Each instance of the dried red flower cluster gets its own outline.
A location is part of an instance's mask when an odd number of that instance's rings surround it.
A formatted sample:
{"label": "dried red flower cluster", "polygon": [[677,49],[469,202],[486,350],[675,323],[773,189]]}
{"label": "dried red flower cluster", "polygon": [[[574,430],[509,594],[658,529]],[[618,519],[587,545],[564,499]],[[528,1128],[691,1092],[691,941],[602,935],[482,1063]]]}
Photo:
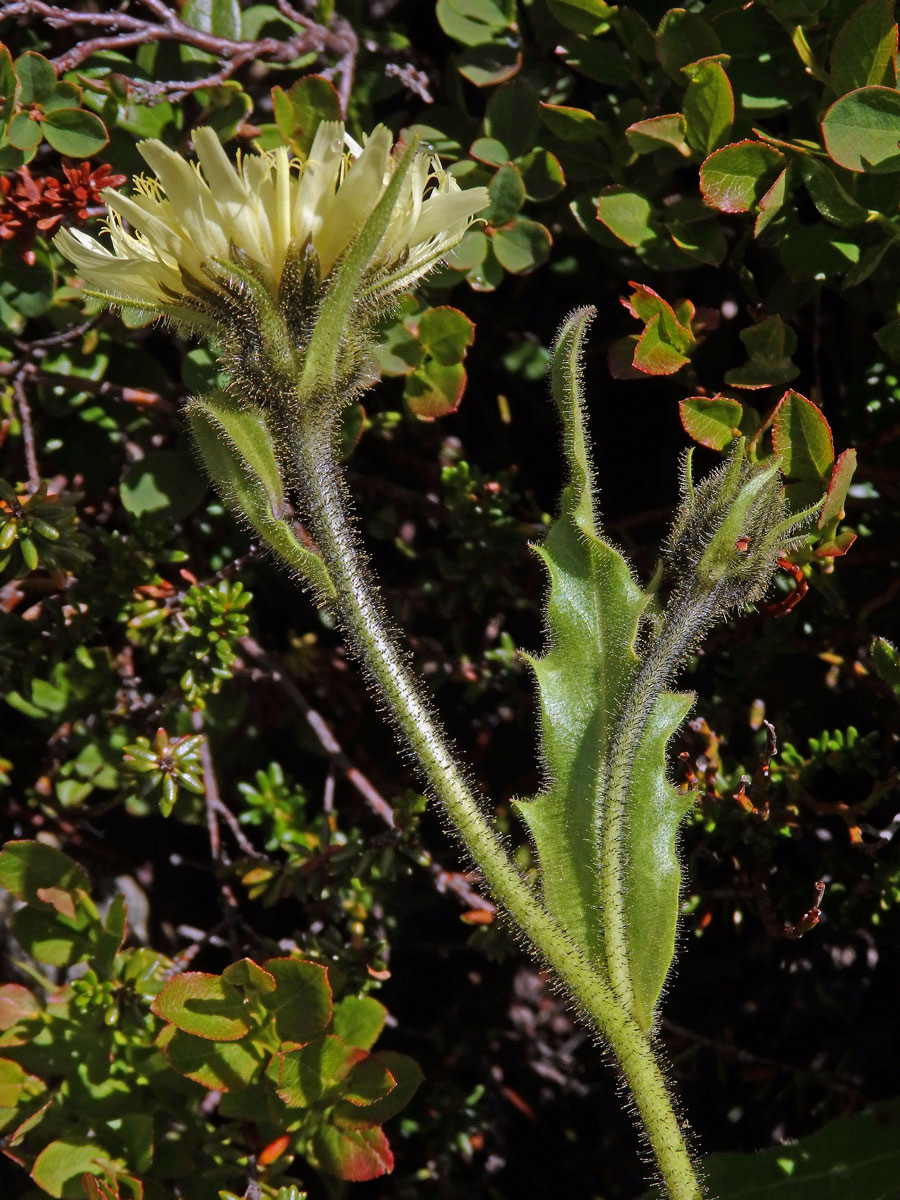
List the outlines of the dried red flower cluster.
{"label": "dried red flower cluster", "polygon": [[125,175],[112,174],[109,163],[92,168],[90,163],[84,162],[79,166],[62,165],[64,180],[49,176],[33,178],[27,166],[23,166],[12,176],[0,176],[0,193],[2,200],[0,211],[0,240],[18,239],[20,258],[30,265],[34,262],[33,242],[37,234],[51,235],[64,220],[82,221],[89,217],[89,206],[102,204],[101,190],[107,187],[118,187],[126,181]]}

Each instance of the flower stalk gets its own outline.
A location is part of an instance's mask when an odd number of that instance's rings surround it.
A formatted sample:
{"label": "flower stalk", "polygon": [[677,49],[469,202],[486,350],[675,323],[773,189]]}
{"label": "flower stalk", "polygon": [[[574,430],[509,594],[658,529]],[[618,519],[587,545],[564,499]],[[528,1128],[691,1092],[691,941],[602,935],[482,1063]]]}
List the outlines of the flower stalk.
{"label": "flower stalk", "polygon": [[[305,162],[290,161],[286,148],[230,163],[213,131],[196,130],[197,167],[155,141],[139,147],[157,179],[138,181],[134,196],[106,191],[112,250],[80,232],[61,231],[55,242],[106,302],[165,318],[184,331],[209,335],[230,377],[229,388],[191,400],[187,413],[204,460],[224,499],[257,536],[338,614],[346,639],[380,692],[402,738],[409,744],[449,821],[494,896],[614,1055],[626,1080],[671,1200],[701,1200],[701,1191],[650,1032],[637,1019],[612,961],[619,952],[626,963],[628,948],[608,939],[609,960],[595,961],[518,871],[479,798],[472,791],[420,683],[394,634],[350,521],[347,490],[334,450],[340,412],[367,383],[372,323],[454,246],[489,198],[483,187],[464,191],[414,144],[394,150],[387,130],[376,130],[361,148],[335,123],[322,123]],[[638,686],[613,759],[612,783],[629,775],[629,742],[650,703]],[[730,536],[727,520],[717,524],[693,573],[721,591],[721,546]],[[313,543],[301,538],[291,519],[291,497],[297,501]],[[717,500],[700,487],[691,501],[718,515]]]}

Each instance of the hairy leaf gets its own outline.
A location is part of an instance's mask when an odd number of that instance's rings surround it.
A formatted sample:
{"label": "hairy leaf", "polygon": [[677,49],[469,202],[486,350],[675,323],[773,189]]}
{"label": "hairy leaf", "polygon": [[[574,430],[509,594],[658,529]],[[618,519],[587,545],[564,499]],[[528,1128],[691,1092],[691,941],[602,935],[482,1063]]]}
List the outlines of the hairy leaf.
{"label": "hairy leaf", "polygon": [[[666,777],[665,746],[689,708],[691,698],[664,692],[652,702],[631,747],[623,796],[609,796],[610,763],[640,664],[634,647],[648,598],[635,581],[623,556],[599,535],[595,494],[580,383],[579,352],[593,310],[578,310],[562,329],[554,358],[553,389],[562,414],[570,480],[562,496],[561,512],[538,552],[547,566],[551,585],[547,606],[548,650],[530,661],[538,682],[542,717],[542,754],[548,781],[545,792],[517,806],[532,835],[539,860],[544,903],[587,957],[607,972],[613,954],[629,979],[626,1002],[644,1028],[652,1024],[654,1008],[673,956],[680,876],[674,841],[689,798],[676,792]],[[610,944],[615,922],[624,927],[626,952]]]}

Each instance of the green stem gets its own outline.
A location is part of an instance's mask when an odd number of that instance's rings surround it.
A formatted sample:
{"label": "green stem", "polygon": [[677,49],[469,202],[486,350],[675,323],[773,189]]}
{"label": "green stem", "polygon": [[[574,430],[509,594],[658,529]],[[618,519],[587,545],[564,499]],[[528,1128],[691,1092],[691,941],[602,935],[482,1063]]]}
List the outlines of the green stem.
{"label": "green stem", "polygon": [[716,588],[702,595],[689,591],[674,600],[633,683],[613,739],[607,776],[599,783],[604,795],[598,809],[604,814],[600,852],[604,939],[609,980],[618,999],[631,1014],[635,1011],[626,914],[625,874],[626,821],[635,751],[640,742],[655,703],[698,636],[707,629],[720,604]]}
{"label": "green stem", "polygon": [[599,972],[591,966],[554,920],[514,866],[459,769],[432,710],[412,672],[407,655],[400,650],[378,594],[368,585],[368,570],[359,553],[347,515],[349,496],[334,457],[332,428],[323,405],[305,406],[295,428],[295,452],[306,516],[335,589],[339,613],[346,636],[379,689],[402,734],[418,758],[432,788],[493,893],[577,1001],[584,1014],[615,1054],[632,1094],[671,1200],[702,1200],[702,1194],[651,1038],[630,1016]]}

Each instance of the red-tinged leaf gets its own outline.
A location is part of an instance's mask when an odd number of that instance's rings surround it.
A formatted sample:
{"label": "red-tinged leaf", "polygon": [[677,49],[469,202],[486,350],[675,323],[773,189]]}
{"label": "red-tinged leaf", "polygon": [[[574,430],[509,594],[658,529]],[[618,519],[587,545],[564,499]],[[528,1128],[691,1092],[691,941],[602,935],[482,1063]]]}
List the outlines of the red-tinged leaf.
{"label": "red-tinged leaf", "polygon": [[658,313],[649,322],[639,339],[634,353],[633,364],[635,368],[645,374],[661,376],[674,374],[691,360],[662,338],[661,329],[661,318]]}
{"label": "red-tinged leaf", "polygon": [[247,957],[226,967],[222,974],[223,981],[239,989],[247,996],[267,994],[273,992],[276,987],[276,981],[272,974],[264,970],[252,960]]}
{"label": "red-tinged leaf", "polygon": [[638,154],[652,153],[667,147],[675,149],[685,157],[690,157],[690,149],[687,144],[685,118],[682,112],[655,116],[635,122],[625,130],[626,137]]}
{"label": "red-tinged leaf", "polygon": [[395,1081],[395,1085],[388,1094],[363,1108],[341,1100],[334,1107],[334,1120],[344,1128],[363,1128],[382,1124],[402,1111],[411,1100],[424,1078],[421,1070],[415,1060],[406,1055],[390,1051],[379,1051],[369,1057],[368,1063],[374,1062],[387,1069]]}
{"label": "red-tinged leaf", "polygon": [[273,1056],[266,1073],[275,1081],[278,1096],[290,1107],[307,1107],[317,1102],[326,1092],[342,1082],[354,1066],[368,1057],[366,1050],[346,1044],[336,1035],[324,1035],[313,1039],[305,1045]]}
{"label": "red-tinged leaf", "polygon": [[693,338],[690,323],[695,311],[692,303],[688,300],[678,301],[676,309],[652,289],[645,285],[630,280],[628,285],[635,289],[628,299],[623,298],[621,302],[631,315],[647,324],[656,316],[660,320],[660,337],[677,349],[685,351],[693,344]]}
{"label": "red-tinged leaf", "polygon": [[312,1159],[319,1169],[348,1181],[361,1182],[377,1178],[393,1170],[394,1160],[387,1138],[380,1127],[361,1129],[343,1129],[324,1125],[318,1129],[312,1139]]}
{"label": "red-tinged leaf", "polygon": [[173,978],[154,1001],[150,1009],[159,1017],[187,1033],[200,1037],[225,1042],[236,1041],[248,1032],[250,1025],[242,994],[235,988],[224,982],[220,976],[196,972],[187,972]]}
{"label": "red-tinged leaf", "polygon": [[788,390],[775,410],[772,426],[772,440],[774,452],[782,459],[782,469],[787,479],[813,482],[828,480],[834,458],[833,440],[828,422],[815,404],[796,392]]}
{"label": "red-tinged leaf", "polygon": [[855,449],[850,448],[840,454],[834,464],[827,497],[817,522],[818,528],[823,529],[830,521],[844,519],[844,507],[849,488],[857,465],[857,455]]}
{"label": "red-tinged leaf", "polygon": [[84,1174],[81,1178],[81,1185],[87,1200],[119,1200],[119,1193],[118,1188],[105,1181],[91,1174]]}
{"label": "red-tinged leaf", "polygon": [[759,211],[754,226],[754,236],[758,237],[772,220],[776,217],[784,206],[787,193],[788,168],[784,168],[777,177],[773,184],[759,201]]}
{"label": "red-tinged leaf", "polygon": [[785,158],[781,152],[761,142],[745,140],[724,147],[711,154],[702,164],[700,170],[700,188],[705,202],[711,207],[730,213],[749,212],[756,206],[768,190],[777,174],[784,168]]}
{"label": "red-tinged leaf", "polygon": [[740,424],[743,413],[742,405],[736,400],[727,396],[717,395],[712,398],[697,396],[686,399],[680,403],[680,413],[684,430],[698,443],[712,449],[721,451],[727,447],[734,438],[740,436]]}
{"label": "red-tinged leaf", "polygon": [[[35,1019],[40,1016],[41,1008],[37,999],[30,990],[20,984],[10,984],[0,985],[0,1031],[7,1031],[20,1023]],[[15,1044],[8,1040],[4,1040],[5,1045]]]}
{"label": "red-tinged leaf", "polygon": [[264,997],[263,1002],[274,1019],[278,1036],[282,1041],[307,1042],[322,1032],[332,1018],[332,994],[326,968],[319,964],[292,958],[267,959],[262,968],[276,979],[276,991]]}
{"label": "red-tinged leaf", "polygon": [[278,1159],[287,1150],[290,1145],[291,1140],[289,1136],[285,1134],[276,1138],[263,1149],[258,1156],[257,1161],[259,1165],[265,1167],[270,1165]]}
{"label": "red-tinged leaf", "polygon": [[431,359],[407,377],[404,389],[404,397],[411,411],[422,419],[431,420],[450,414],[458,408],[464,393],[466,384],[466,372],[462,364],[456,363],[445,366]]}
{"label": "red-tinged leaf", "polygon": [[845,529],[832,540],[817,546],[814,552],[816,557],[825,558],[841,557],[846,554],[857,538],[857,534],[853,530]]}
{"label": "red-tinged leaf", "polygon": [[57,887],[48,887],[46,888],[38,888],[36,892],[37,898],[50,905],[62,916],[74,921],[76,916],[77,894],[65,890]]}

